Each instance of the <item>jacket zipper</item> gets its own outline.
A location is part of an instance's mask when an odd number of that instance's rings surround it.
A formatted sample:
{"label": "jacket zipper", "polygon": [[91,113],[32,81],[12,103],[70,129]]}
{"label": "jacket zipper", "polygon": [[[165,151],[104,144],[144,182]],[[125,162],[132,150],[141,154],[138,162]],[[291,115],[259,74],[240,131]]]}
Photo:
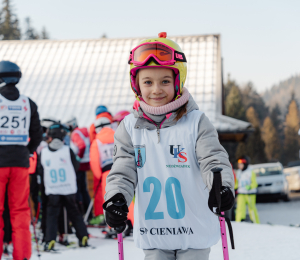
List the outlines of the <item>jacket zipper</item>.
{"label": "jacket zipper", "polygon": [[160,143],[160,125],[158,124],[156,125],[157,129],[158,141],[158,143]]}

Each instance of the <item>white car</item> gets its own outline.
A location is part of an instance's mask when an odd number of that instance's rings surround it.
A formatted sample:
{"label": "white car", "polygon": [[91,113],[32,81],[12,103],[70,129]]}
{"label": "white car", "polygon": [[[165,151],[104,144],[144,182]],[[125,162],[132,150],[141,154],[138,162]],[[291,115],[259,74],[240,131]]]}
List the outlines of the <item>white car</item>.
{"label": "white car", "polygon": [[258,197],[269,196],[278,199],[282,199],[285,201],[289,201],[289,190],[288,183],[283,172],[283,167],[281,163],[277,162],[278,163],[269,163],[252,165],[248,166],[255,172],[257,179],[258,186],[257,193]]}
{"label": "white car", "polygon": [[289,185],[289,190],[294,191],[300,191],[300,166],[295,166],[297,167],[292,167],[286,168],[283,170]]}

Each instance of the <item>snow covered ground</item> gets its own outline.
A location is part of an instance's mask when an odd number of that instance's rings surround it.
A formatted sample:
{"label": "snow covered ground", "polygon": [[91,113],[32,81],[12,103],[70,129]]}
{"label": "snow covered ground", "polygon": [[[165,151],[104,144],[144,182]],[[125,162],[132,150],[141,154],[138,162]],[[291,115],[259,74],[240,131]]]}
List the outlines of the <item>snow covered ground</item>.
{"label": "snow covered ground", "polygon": [[[273,224],[290,226],[288,225],[295,225],[300,224],[300,200],[291,200],[293,201],[285,202],[278,202],[262,203],[258,203],[257,206],[261,223],[264,224],[272,223]],[[299,258],[300,260],[300,255]]]}
{"label": "snow covered ground", "polygon": [[[293,227],[289,227],[290,224],[300,224],[300,194],[293,194],[293,200],[289,202],[276,202],[258,203],[257,206],[260,218],[262,224],[258,225],[249,223],[232,223],[233,226],[236,250],[230,250],[230,260],[300,260],[300,228]],[[92,238],[88,241],[96,249],[68,249],[56,244],[56,248],[63,250],[58,254],[42,253],[41,260],[64,260],[68,259],[75,260],[118,260],[117,244],[116,240],[106,240],[99,229],[90,228],[89,233],[100,238]],[[125,260],[141,260],[145,258],[142,250],[136,248],[132,238],[126,238],[124,241]],[[219,243],[213,247],[210,256],[210,260],[223,260],[221,241]],[[33,250],[32,260],[38,260],[36,249]],[[77,241],[76,237],[72,235],[69,240]],[[266,225],[270,223],[275,225]]]}
{"label": "snow covered ground", "polygon": [[[300,228],[281,226],[259,225],[248,223],[237,223],[233,222],[234,236],[235,238],[236,250],[230,250],[230,260],[300,260]],[[117,240],[106,240],[98,229],[93,228],[88,230],[93,235],[101,237],[99,238],[91,238],[89,241],[91,245],[96,246],[96,249],[69,249],[58,254],[42,253],[41,260],[63,260],[67,259],[78,260],[118,260],[117,244]],[[130,260],[142,260],[144,256],[142,250],[135,248],[134,243],[132,238],[128,238],[124,240],[124,249],[125,259]],[[223,260],[221,241],[211,249],[210,260]],[[34,251],[31,259],[36,260],[38,259],[36,251]]]}

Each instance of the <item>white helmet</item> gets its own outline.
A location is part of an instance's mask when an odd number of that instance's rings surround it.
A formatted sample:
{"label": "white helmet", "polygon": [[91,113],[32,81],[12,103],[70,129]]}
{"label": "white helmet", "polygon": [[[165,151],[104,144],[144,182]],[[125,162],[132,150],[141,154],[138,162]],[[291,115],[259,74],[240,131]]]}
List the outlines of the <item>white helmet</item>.
{"label": "white helmet", "polygon": [[106,117],[103,117],[96,119],[94,123],[96,133],[99,133],[103,127],[110,127],[111,125],[111,121]]}
{"label": "white helmet", "polygon": [[72,117],[67,121],[64,123],[71,128],[73,130],[78,127],[78,125],[76,117],[72,116],[74,117]]}

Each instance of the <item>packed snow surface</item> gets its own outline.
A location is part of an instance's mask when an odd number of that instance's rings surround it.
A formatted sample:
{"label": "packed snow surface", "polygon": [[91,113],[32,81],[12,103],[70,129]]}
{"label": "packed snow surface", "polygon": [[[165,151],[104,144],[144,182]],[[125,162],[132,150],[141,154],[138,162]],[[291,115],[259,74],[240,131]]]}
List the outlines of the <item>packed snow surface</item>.
{"label": "packed snow surface", "polygon": [[[229,250],[230,260],[300,260],[300,228],[274,225],[275,226],[261,224],[261,225],[246,223],[238,223],[232,222],[236,248],[235,250]],[[90,248],[86,249],[67,249],[58,254],[42,253],[41,260],[64,260],[68,259],[77,260],[118,260],[118,251],[117,240],[111,240],[105,239],[99,229],[94,228],[90,228],[89,233],[100,238],[91,238],[89,241],[90,245],[95,246],[95,249]],[[143,251],[135,247],[132,237],[124,239],[124,248],[125,260],[143,260],[144,256]],[[221,240],[217,245],[213,246],[210,255],[210,260],[222,260],[223,258]],[[36,260],[38,259],[36,250],[33,250],[33,254],[31,259]],[[69,239],[76,241],[74,234]],[[64,248],[57,244],[57,248]]]}

